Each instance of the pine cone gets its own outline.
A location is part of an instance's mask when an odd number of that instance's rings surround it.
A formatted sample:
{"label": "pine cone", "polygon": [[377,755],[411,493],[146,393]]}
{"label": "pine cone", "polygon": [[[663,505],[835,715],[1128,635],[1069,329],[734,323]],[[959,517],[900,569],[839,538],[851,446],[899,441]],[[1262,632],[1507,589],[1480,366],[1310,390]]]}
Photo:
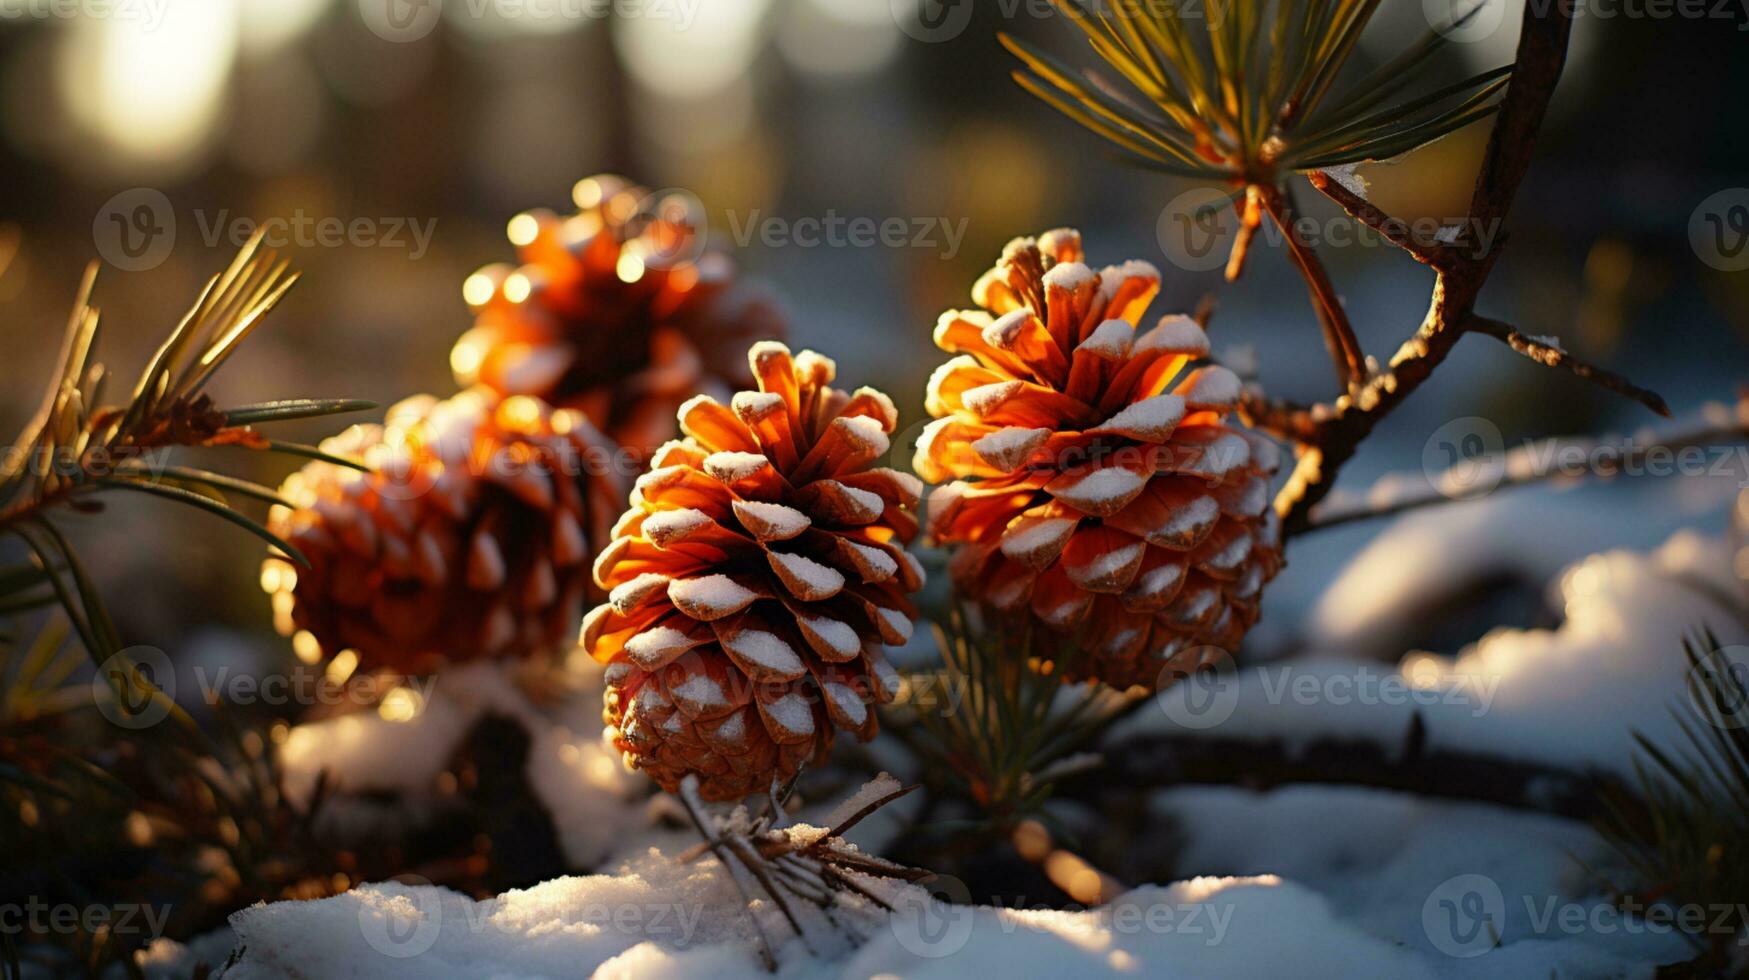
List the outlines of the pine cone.
{"label": "pine cone", "polygon": [[1138,336],[1136,324],[1160,287],[1158,271],[1139,260],[1095,272],[1085,265],[1078,232],[1059,230],[1011,242],[972,292],[982,310],[946,312],[935,330],[936,345],[956,356],[936,370],[927,387],[927,409],[935,418],[918,443],[914,469],[928,482],[945,484],[932,491],[927,520],[931,539],[959,546],[949,566],[958,590],[1005,613],[1029,613],[1053,634],[1073,641],[1074,657],[1057,657],[1068,676],[1092,676],[1116,686],[1159,686],[1215,655],[1209,647],[1231,651],[1256,618],[1260,591],[1281,565],[1277,519],[1270,508],[1269,478],[1280,462],[1276,445],[1227,421],[1242,387],[1234,374],[1219,366],[1198,367],[1173,385],[1183,367],[1208,353],[1207,335],[1194,320],[1174,314]]}
{"label": "pine cone", "polygon": [[701,220],[680,196],[652,203],[650,192],[613,175],[579,181],[573,194],[580,212],[564,218],[542,209],[519,215],[509,223],[509,236],[518,249],[520,265],[491,264],[469,278],[463,292],[476,316],[476,324],[459,339],[450,358],[459,384],[483,384],[504,394],[531,394],[559,406],[579,408],[613,440],[644,455],[674,434],[673,416],[680,403],[700,390],[723,395],[750,384],[742,355],[751,341],[784,336],[785,319],[769,297],[736,281],[734,265],[724,253],[707,249]]}
{"label": "pine cone", "polygon": [[280,557],[264,564],[262,584],[272,595],[276,624],[309,663],[351,649],[361,669],[421,673],[440,664],[483,658],[550,656],[575,645],[585,601],[597,598],[588,576],[589,557],[606,534],[626,482],[615,473],[626,464],[576,410],[555,410],[528,396],[500,399],[489,391],[474,388],[445,401],[419,395],[390,408],[385,425],[356,426],[322,443],[324,452],[365,460],[374,473],[316,460],[286,480],[280,494],[297,508],[273,507],[269,527],[306,555],[311,567],[299,569]]}
{"label": "pine cone", "polygon": [[672,792],[686,774],[698,774],[706,798],[731,799],[768,788],[774,777],[787,780],[828,750],[836,727],[870,739],[879,727],[872,704],[890,701],[898,681],[881,648],[908,640],[915,612],[909,598],[923,583],[922,567],[904,547],[915,535],[921,485],[914,476],[870,465],[887,452],[897,415],[888,397],[867,387],[850,394],[832,389],[834,362],[808,350],[793,358],[781,343],[758,343],[748,355],[759,390],[738,392],[728,408],[706,395],[693,398],[678,413],[683,438],[660,448],[595,567],[596,582],[612,594],[585,619],[584,647],[608,667],[604,717],[625,760]]}

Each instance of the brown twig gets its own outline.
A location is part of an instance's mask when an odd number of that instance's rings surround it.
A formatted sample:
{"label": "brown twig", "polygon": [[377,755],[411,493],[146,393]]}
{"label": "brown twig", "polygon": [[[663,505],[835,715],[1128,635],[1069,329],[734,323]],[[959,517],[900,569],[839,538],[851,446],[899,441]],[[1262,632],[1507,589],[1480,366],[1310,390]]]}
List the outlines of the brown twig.
{"label": "brown twig", "polygon": [[[1429,307],[1418,330],[1395,354],[1386,370],[1304,421],[1318,428],[1313,438],[1298,441],[1296,467],[1275,500],[1286,537],[1309,530],[1311,509],[1331,491],[1337,471],[1352,457],[1361,441],[1438,367],[1469,328],[1475,301],[1501,251],[1498,246],[1486,250],[1461,238],[1428,255],[1436,274]],[[1530,161],[1542,120],[1564,64],[1572,17],[1569,4],[1530,4],[1525,7],[1512,83],[1502,101],[1473,192],[1467,228],[1494,227],[1503,221]],[[1340,185],[1327,179],[1317,186],[1340,203],[1355,203]],[[1389,219],[1376,209],[1364,211],[1361,220],[1383,227]]]}
{"label": "brown twig", "polygon": [[1274,187],[1261,187],[1255,196],[1283,234],[1291,257],[1307,283],[1342,390],[1350,391],[1367,376],[1365,359],[1331,279],[1315,251],[1300,239],[1294,228],[1295,215],[1292,203],[1286,195]]}
{"label": "brown twig", "polygon": [[1237,411],[1248,426],[1297,444],[1309,442],[1317,437],[1319,430],[1316,420],[1309,407],[1281,399],[1269,398],[1257,385],[1247,385],[1241,393]]}
{"label": "brown twig", "polygon": [[1545,366],[1567,371],[1575,376],[1642,403],[1661,416],[1669,417],[1671,413],[1664,399],[1652,391],[1639,387],[1618,374],[1586,363],[1567,352],[1556,343],[1526,335],[1509,324],[1489,318],[1473,315],[1466,320],[1465,329],[1494,337],[1509,345],[1513,350]]}
{"label": "brown twig", "polygon": [[1312,186],[1343,208],[1349,215],[1377,232],[1388,241],[1407,252],[1421,263],[1435,267],[1442,267],[1449,262],[1449,250],[1439,243],[1421,241],[1412,233],[1408,224],[1389,215],[1324,172],[1315,171],[1307,175]]}
{"label": "brown twig", "polygon": [[[1347,497],[1330,496],[1311,512],[1306,530],[1318,530],[1457,500],[1473,499],[1495,490],[1566,478],[1636,475],[1628,466],[1632,458],[1663,450],[1673,454],[1690,448],[1749,439],[1749,398],[1732,405],[1710,404],[1696,421],[1639,434],[1616,443],[1589,437],[1554,438],[1533,443],[1494,458],[1470,459],[1436,475],[1430,475],[1424,487],[1401,475],[1381,482],[1365,494]],[[1412,492],[1399,488],[1413,486]]]}

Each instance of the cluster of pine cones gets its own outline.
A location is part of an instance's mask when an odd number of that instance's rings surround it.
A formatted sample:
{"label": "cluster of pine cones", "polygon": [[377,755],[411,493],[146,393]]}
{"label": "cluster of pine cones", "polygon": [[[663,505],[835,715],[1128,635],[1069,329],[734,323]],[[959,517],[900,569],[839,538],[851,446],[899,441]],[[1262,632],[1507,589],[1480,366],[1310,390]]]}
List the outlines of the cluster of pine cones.
{"label": "cluster of pine cones", "polygon": [[926,427],[909,474],[889,466],[900,412],[879,390],[838,388],[834,361],[783,346],[784,319],[771,299],[736,278],[729,257],[709,247],[695,212],[609,175],[579,182],[574,215],[526,212],[508,225],[521,264],[482,268],[463,287],[475,319],[450,358],[463,392],[443,401],[424,395],[394,406],[381,426],[356,426],[322,444],[329,456],[287,479],[270,525],[310,559],[303,570],[271,557],[263,574],[279,627],[308,660],[347,653],[363,670],[422,673],[474,658],[552,659],[578,645],[606,666],[608,734],[627,762],[670,790],[694,774],[707,798],[733,800],[822,759],[839,731],[867,740],[900,681],[884,649],[909,641],[925,572],[910,548],[920,531],[947,549],[959,596],[1038,627],[1033,653],[1071,677],[1155,688],[1240,642],[1281,559],[1269,488],[1278,449],[1230,420],[1241,386],[1228,370],[1210,363],[1203,328],[1181,315],[1142,325],[1160,276],[1143,261],[1092,269],[1073,230],[1014,240],[972,290],[977,309],[943,314],[934,341],[952,356],[928,382]]}

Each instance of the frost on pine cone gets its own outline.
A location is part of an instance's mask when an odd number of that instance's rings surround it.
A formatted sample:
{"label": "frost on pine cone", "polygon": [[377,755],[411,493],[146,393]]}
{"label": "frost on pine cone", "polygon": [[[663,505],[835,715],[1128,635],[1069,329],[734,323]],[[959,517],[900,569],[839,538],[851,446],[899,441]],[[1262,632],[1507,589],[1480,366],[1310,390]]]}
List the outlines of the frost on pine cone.
{"label": "frost on pine cone", "polygon": [[444,663],[496,657],[531,657],[558,654],[574,645],[590,587],[589,558],[606,534],[626,483],[614,474],[614,450],[576,410],[555,410],[526,395],[502,399],[484,389],[471,389],[442,402],[428,395],[407,399],[390,409],[384,425],[356,426],[322,443],[324,452],[365,461],[373,473],[316,460],[284,481],[280,495],[296,508],[273,507],[269,527],[307,556],[308,569],[274,557],[264,564],[262,584],[271,593],[276,624],[307,662],[353,650],[360,669],[420,673]]}
{"label": "frost on pine cone", "polygon": [[927,388],[927,409],[935,418],[918,443],[914,468],[925,480],[943,484],[931,494],[927,526],[932,539],[957,546],[949,568],[960,592],[1005,613],[1027,613],[1059,637],[1072,638],[1076,654],[1063,667],[1073,677],[1095,677],[1119,687],[1160,685],[1212,656],[1211,647],[1231,651],[1256,618],[1261,589],[1280,567],[1279,536],[1268,487],[1280,457],[1275,444],[1228,421],[1242,387],[1236,376],[1222,366],[1199,366],[1179,380],[1180,371],[1209,351],[1203,328],[1186,316],[1165,316],[1149,331],[1136,326],[1160,286],[1158,271],[1140,260],[1096,271],[1085,265],[1078,232],[1058,230],[1010,242],[998,263],[973,288],[980,310],[945,312],[934,331],[937,345],[955,356],[934,373]]}
{"label": "frost on pine cone", "polygon": [[915,536],[921,484],[914,476],[871,465],[887,452],[897,413],[887,396],[866,387],[849,394],[829,387],[836,370],[833,361],[807,350],[793,357],[781,343],[758,343],[748,356],[759,390],[739,392],[727,407],[708,396],[694,397],[678,413],[683,438],[661,446],[595,567],[596,583],[612,592],[585,620],[584,646],[607,670],[604,718],[627,763],[672,791],[687,774],[697,774],[705,798],[730,799],[767,789],[826,752],[838,727],[867,740],[879,727],[873,705],[891,700],[898,680],[882,649],[909,639],[915,612],[909,597],[924,582],[922,567],[904,547]]}
{"label": "frost on pine cone", "polygon": [[464,284],[464,296],[477,318],[455,345],[450,361],[462,385],[483,384],[503,394],[532,394],[559,406],[580,408],[608,437],[645,455],[674,433],[674,412],[685,399],[703,390],[723,395],[750,383],[742,354],[753,340],[784,336],[784,316],[766,295],[737,282],[733,263],[724,253],[707,249],[700,221],[682,195],[651,202],[650,192],[619,177],[604,175],[579,181],[573,194],[580,211],[568,217],[537,209],[512,218],[507,233],[518,250],[519,265],[493,264],[478,271]]}

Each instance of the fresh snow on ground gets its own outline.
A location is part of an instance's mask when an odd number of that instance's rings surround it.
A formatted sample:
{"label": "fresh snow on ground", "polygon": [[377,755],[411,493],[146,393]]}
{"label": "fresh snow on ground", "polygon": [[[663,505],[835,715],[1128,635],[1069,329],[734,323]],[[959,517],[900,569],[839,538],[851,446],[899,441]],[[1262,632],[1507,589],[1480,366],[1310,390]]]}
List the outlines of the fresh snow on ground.
{"label": "fresh snow on ground", "polygon": [[[1260,795],[1232,788],[1186,787],[1158,793],[1152,811],[1185,834],[1177,865],[1209,870],[1213,876],[1137,888],[1094,910],[944,905],[913,886],[869,883],[898,909],[886,918],[864,903],[848,918],[869,924],[860,949],[843,943],[811,956],[764,900],[754,911],[778,945],[779,977],[824,980],[874,977],[961,978],[970,973],[1008,977],[1327,978],[1636,977],[1691,955],[1682,939],[1611,910],[1599,875],[1617,872],[1599,838],[1582,825],[1549,817],[1358,788],[1297,787]],[[653,850],[614,874],[559,879],[479,903],[434,886],[368,885],[331,899],[244,909],[231,919],[243,953],[226,980],[289,976],[390,978],[427,976],[708,978],[762,977],[744,904],[712,858],[684,866]]]}
{"label": "fresh snow on ground", "polygon": [[[1228,875],[1276,873],[1323,895],[1339,918],[1369,935],[1416,952],[1435,975],[1453,977],[1615,977],[1647,974],[1650,964],[1686,959],[1693,955],[1680,937],[1615,914],[1607,899],[1608,885],[1631,880],[1603,841],[1588,827],[1568,820],[1476,804],[1442,801],[1362,787],[1296,786],[1261,794],[1231,787],[1186,786],[1163,791],[1153,800],[1153,813],[1178,825],[1186,842],[1175,863],[1206,873]],[[1473,886],[1499,924],[1499,945],[1462,941],[1472,924],[1462,898]]]}
{"label": "fresh snow on ground", "polygon": [[[1419,714],[1426,728],[1428,748],[1500,755],[1573,768],[1600,768],[1632,775],[1635,729],[1664,744],[1683,745],[1671,708],[1688,711],[1688,665],[1680,646],[1682,636],[1705,624],[1724,646],[1749,642],[1741,616],[1721,600],[1738,595],[1725,542],[1682,531],[1649,555],[1615,550],[1570,564],[1552,583],[1551,595],[1565,619],[1556,629],[1498,629],[1453,657],[1411,653],[1396,665],[1329,657],[1244,668],[1181,684],[1158,695],[1158,710],[1140,710],[1114,737],[1162,733],[1282,740],[1300,746],[1327,739],[1369,739],[1391,748],[1403,745],[1413,716]],[[1412,577],[1414,564],[1404,556],[1402,577]]]}
{"label": "fresh snow on ground", "polygon": [[[915,886],[872,885],[899,909],[888,917],[866,904],[847,917],[867,926],[866,942],[808,951],[765,900],[751,908],[776,943],[780,978],[1035,976],[1530,978],[1640,977],[1693,954],[1681,939],[1613,911],[1608,884],[1630,879],[1590,828],[1557,818],[1361,788],[1300,786],[1259,794],[1228,787],[1181,787],[1157,793],[1151,805],[1175,851],[1157,856],[1186,881],[1140,887],[1095,910],[1016,909],[943,905]],[[521,718],[537,736],[531,775],[555,813],[569,853],[598,859],[610,844],[623,862],[613,874],[558,879],[479,903],[442,888],[385,882],[314,902],[286,902],[239,911],[230,923],[241,955],[228,980],[262,977],[762,977],[748,907],[711,857],[683,866],[672,860],[696,835],[654,825],[593,727],[555,723],[498,674],[482,671],[440,686],[411,723],[359,716],[294,729],[281,754],[305,791],[324,765],[348,788],[428,785],[432,774],[411,762],[442,755],[486,709]],[[1729,645],[1749,638],[1727,598],[1736,587],[1724,542],[1682,532],[1651,552],[1613,551],[1545,570],[1563,622],[1551,630],[1496,630],[1450,658],[1412,653],[1395,664],[1330,656],[1243,669],[1201,692],[1186,682],[1131,718],[1117,737],[1163,733],[1282,739],[1297,745],[1337,737],[1401,744],[1414,713],[1422,716],[1430,747],[1499,754],[1563,766],[1629,769],[1632,727],[1667,741],[1675,729],[1667,709],[1686,705],[1685,664],[1677,642],[1682,632],[1706,623]],[[1357,581],[1396,595],[1443,546],[1473,565],[1490,559],[1461,523],[1437,528],[1404,522],[1414,531],[1380,538],[1397,576],[1350,572],[1325,600],[1379,626]],[[161,971],[230,945],[228,930],[181,947],[157,943],[150,960]],[[904,823],[910,797],[858,828],[878,827],[871,849]],[[811,823],[829,823],[825,800],[813,802]]]}

